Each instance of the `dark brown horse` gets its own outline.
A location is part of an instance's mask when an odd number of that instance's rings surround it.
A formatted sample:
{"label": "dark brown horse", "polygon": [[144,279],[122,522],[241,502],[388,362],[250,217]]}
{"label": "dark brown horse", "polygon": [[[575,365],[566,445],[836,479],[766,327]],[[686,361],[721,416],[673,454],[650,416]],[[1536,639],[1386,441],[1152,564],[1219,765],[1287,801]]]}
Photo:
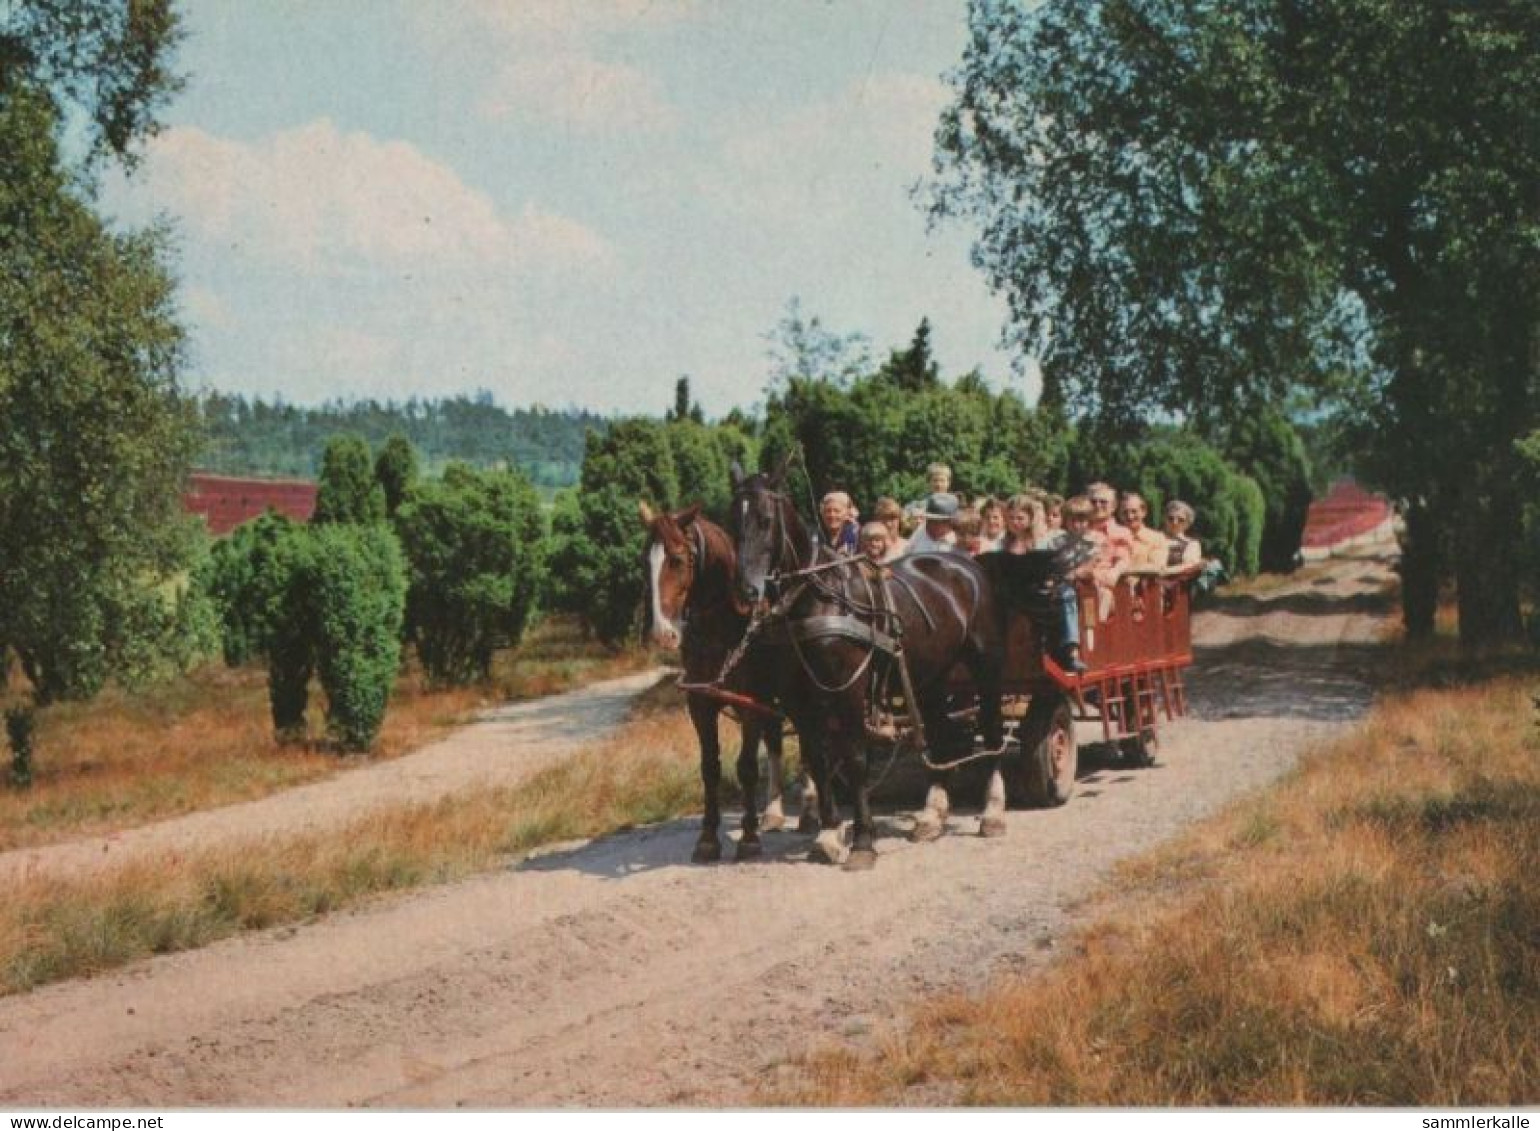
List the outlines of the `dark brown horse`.
{"label": "dark brown horse", "polygon": [[[675,513],[655,513],[643,502],[639,509],[648,530],[646,555],[652,640],[661,647],[680,649],[686,685],[714,682],[729,655],[742,638],[749,619],[736,591],[736,559],[730,538],[719,526],[700,516],[699,504]],[[735,858],[748,859],[761,855],[759,831],[783,828],[782,726],[779,720],[744,711],[742,715],[742,740],[736,769],[744,798],[744,816]],[[705,812],[693,859],[698,862],[718,861],[721,855],[719,793],[721,771],[718,720],[723,708],[722,701],[696,691],[687,694],[688,711],[698,738]],[[763,740],[769,763],[769,799],[762,821],[757,814],[758,746]],[[735,668],[728,683],[731,688],[756,692],[757,661]]]}
{"label": "dark brown horse", "polygon": [[[814,854],[832,863],[844,856],[828,775],[837,765],[854,798],[855,814],[847,868],[869,868],[875,863],[875,832],[869,805],[866,754],[874,696],[897,693],[914,700],[922,719],[931,781],[924,810],[917,816],[914,839],[929,840],[941,835],[950,806],[946,787],[951,766],[976,757],[989,761],[991,773],[979,832],[987,837],[1004,834],[1005,790],[998,764],[1003,743],[1000,708],[1002,634],[992,589],[982,569],[965,554],[918,554],[901,558],[878,573],[855,559],[841,559],[813,543],[790,498],[781,489],[781,473],[737,477],[730,516],[737,556],[741,600],[771,609],[772,627],[759,633],[779,659],[772,667],[782,681],[776,695],[790,716],[817,780],[822,828]],[[978,694],[984,751],[972,756],[972,731],[960,732],[949,723],[948,676],[959,663],[967,666]],[[909,683],[906,689],[897,650],[900,645]]]}

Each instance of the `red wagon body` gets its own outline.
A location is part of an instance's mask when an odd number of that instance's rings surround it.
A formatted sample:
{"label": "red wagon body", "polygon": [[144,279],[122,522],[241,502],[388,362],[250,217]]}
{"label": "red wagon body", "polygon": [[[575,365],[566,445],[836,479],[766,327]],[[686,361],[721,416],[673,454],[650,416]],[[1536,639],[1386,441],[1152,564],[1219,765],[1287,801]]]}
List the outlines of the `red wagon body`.
{"label": "red wagon body", "polygon": [[[1160,723],[1184,716],[1188,708],[1182,671],[1192,664],[1190,583],[1194,572],[1177,575],[1150,574],[1127,578],[1115,587],[1106,617],[1100,616],[1098,589],[1088,581],[1077,586],[1083,673],[1070,673],[1054,661],[1043,627],[1025,612],[1012,612],[1007,621],[1003,688],[1016,723],[1010,737],[1021,753],[1019,785],[1028,802],[1039,805],[1062,805],[1073,792],[1078,763],[1077,721],[1098,722],[1103,742],[1117,746],[1125,759],[1146,765],[1154,756]],[[955,687],[962,701],[972,693],[964,673],[959,672]]]}

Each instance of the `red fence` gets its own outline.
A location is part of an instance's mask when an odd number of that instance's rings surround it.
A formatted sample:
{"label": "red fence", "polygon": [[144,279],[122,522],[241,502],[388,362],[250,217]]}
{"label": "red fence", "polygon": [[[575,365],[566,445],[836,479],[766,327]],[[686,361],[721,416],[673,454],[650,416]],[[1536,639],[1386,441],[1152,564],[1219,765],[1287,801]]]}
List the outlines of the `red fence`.
{"label": "red fence", "polygon": [[223,535],[245,522],[260,515],[270,508],[298,521],[308,521],[315,509],[317,486],[311,481],[240,478],[200,473],[190,475],[189,488],[183,497],[184,508],[188,513],[204,515],[212,535]]}

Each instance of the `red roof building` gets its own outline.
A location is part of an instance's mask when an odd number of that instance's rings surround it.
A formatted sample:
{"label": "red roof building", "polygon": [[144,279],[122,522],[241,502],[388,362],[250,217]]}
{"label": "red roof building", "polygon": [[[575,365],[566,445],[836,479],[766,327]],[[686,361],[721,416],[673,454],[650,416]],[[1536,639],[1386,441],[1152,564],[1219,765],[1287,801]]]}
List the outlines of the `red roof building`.
{"label": "red roof building", "polygon": [[259,516],[270,508],[297,521],[308,521],[315,510],[317,485],[312,481],[244,478],[193,472],[189,480],[189,487],[183,498],[184,509],[189,513],[203,515],[211,534],[224,535],[243,523]]}
{"label": "red roof building", "polygon": [[1366,490],[1350,479],[1336,481],[1326,496],[1310,503],[1302,539],[1302,555],[1307,561],[1320,559],[1371,543],[1394,541],[1393,510],[1389,501],[1383,496]]}

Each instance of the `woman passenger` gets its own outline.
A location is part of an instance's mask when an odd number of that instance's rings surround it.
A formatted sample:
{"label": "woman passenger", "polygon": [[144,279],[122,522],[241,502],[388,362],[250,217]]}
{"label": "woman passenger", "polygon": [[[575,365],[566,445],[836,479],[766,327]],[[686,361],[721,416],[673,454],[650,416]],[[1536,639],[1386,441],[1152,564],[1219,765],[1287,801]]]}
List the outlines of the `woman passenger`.
{"label": "woman passenger", "polygon": [[902,536],[902,525],[904,517],[903,507],[893,497],[883,496],[878,499],[875,505],[873,519],[883,523],[888,529],[887,548],[885,560],[890,562],[908,551],[908,540]]}
{"label": "woman passenger", "polygon": [[1171,570],[1180,570],[1202,563],[1202,552],[1199,540],[1190,536],[1188,532],[1195,519],[1195,511],[1191,506],[1180,500],[1172,500],[1166,504],[1164,511],[1164,527],[1169,546],[1166,567]]}
{"label": "woman passenger", "polygon": [[1008,499],[1005,509],[1005,531],[1001,547],[1007,553],[1019,555],[1037,549],[1049,548],[1040,544],[1047,535],[1040,503],[1030,495],[1018,494]]}

